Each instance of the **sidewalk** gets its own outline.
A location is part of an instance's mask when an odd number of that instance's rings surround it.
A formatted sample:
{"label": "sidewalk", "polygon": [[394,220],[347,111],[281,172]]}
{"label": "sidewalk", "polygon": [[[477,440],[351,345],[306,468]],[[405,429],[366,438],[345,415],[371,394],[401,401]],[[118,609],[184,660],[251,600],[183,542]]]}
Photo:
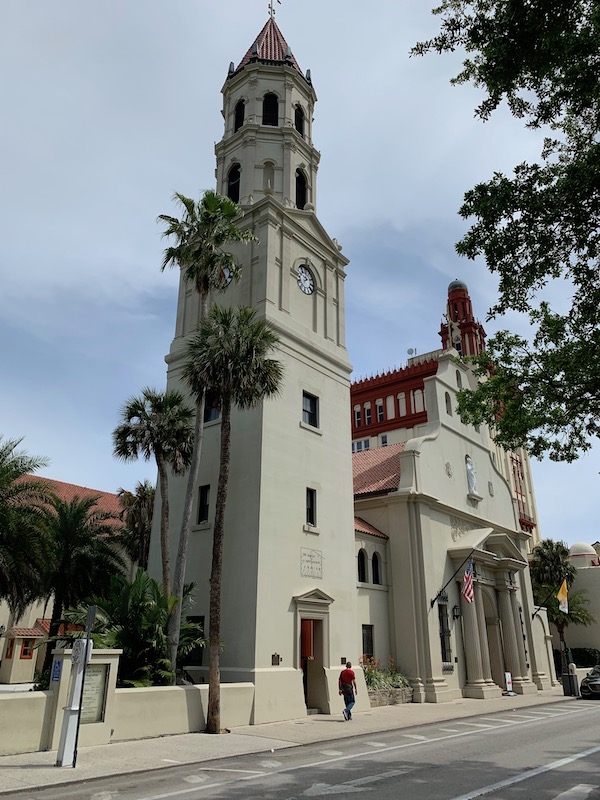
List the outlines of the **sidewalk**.
{"label": "sidewalk", "polygon": [[238,755],[264,752],[312,743],[323,742],[365,734],[387,731],[545,704],[551,702],[576,702],[576,698],[564,697],[562,687],[530,695],[484,700],[461,699],[441,704],[411,704],[381,707],[354,714],[352,722],[346,723],[340,715],[313,715],[297,720],[236,728],[229,734],[218,736],[197,733],[116,743],[79,749],[76,769],[55,767],[56,751],[50,751],[0,757],[0,798],[3,793],[88,780],[96,778],[201,762]]}

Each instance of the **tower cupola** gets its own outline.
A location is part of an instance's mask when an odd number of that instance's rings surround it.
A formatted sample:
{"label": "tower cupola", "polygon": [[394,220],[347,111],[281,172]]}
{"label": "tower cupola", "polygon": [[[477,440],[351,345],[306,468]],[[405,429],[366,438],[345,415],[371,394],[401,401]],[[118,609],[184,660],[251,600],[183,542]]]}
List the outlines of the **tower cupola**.
{"label": "tower cupola", "polygon": [[287,208],[310,212],[316,209],[316,177],[320,155],[312,144],[312,126],[314,106],[317,99],[308,72],[304,74],[272,15],[237,66],[230,65],[222,91],[223,99],[224,136],[215,149],[217,160],[217,190],[243,206],[250,205],[269,195]]}
{"label": "tower cupola", "polygon": [[446,314],[441,326],[440,333],[443,349],[455,348],[462,356],[469,356],[476,355],[485,349],[485,332],[481,324],[474,318],[471,300],[469,294],[467,284],[456,278],[448,287],[448,297]]}

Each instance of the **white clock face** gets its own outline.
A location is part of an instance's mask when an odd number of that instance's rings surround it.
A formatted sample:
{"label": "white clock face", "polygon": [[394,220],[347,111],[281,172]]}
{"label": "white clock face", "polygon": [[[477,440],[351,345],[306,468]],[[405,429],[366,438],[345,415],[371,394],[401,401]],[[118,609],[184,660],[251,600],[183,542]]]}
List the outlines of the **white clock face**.
{"label": "white clock face", "polygon": [[302,265],[298,269],[297,283],[299,287],[305,294],[309,295],[314,292],[314,279],[309,269],[306,266]]}

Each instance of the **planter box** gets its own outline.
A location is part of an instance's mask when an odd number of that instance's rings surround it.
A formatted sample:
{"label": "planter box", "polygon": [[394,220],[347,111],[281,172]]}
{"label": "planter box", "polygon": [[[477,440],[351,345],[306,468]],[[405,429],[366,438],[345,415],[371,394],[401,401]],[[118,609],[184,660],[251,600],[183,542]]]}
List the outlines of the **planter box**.
{"label": "planter box", "polygon": [[377,707],[387,705],[392,705],[408,703],[412,703],[413,691],[412,687],[402,687],[383,690],[368,690],[368,694],[371,707]]}

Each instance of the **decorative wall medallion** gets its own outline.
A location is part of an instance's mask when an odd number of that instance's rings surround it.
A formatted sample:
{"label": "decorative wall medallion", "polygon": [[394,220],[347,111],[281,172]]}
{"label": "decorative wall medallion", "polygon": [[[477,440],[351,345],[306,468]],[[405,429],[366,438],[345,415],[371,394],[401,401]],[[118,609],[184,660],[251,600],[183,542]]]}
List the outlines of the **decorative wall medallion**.
{"label": "decorative wall medallion", "polygon": [[452,540],[455,541],[474,529],[475,526],[459,518],[450,516],[451,536]]}
{"label": "decorative wall medallion", "polygon": [[308,548],[301,548],[301,556],[300,573],[303,577],[322,578],[322,551]]}
{"label": "decorative wall medallion", "polygon": [[453,475],[452,466],[450,462],[446,462],[445,465],[445,469],[446,473],[449,478],[452,478]]}
{"label": "decorative wall medallion", "polygon": [[494,487],[492,482],[490,480],[488,483],[488,487],[489,495],[493,497],[494,495]]}

